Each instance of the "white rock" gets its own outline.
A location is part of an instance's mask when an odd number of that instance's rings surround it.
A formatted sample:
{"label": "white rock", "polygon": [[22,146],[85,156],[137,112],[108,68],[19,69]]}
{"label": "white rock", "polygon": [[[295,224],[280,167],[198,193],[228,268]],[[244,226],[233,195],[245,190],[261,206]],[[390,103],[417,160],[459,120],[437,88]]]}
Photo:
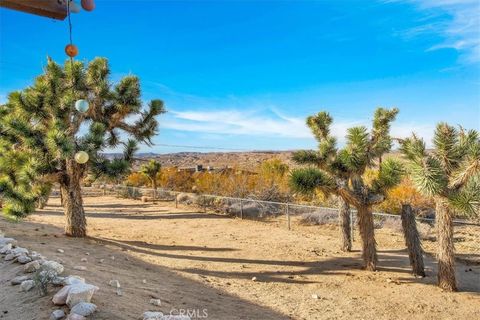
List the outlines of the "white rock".
{"label": "white rock", "polygon": [[57,276],[50,282],[54,285],[57,286],[63,286],[66,284],[64,283],[66,278],[65,277],[61,277]]}
{"label": "white rock", "polygon": [[59,320],[63,318],[64,316],[65,318],[65,312],[63,310],[59,309],[54,311],[53,311],[50,317],[50,320]]}
{"label": "white rock", "polygon": [[81,262],[87,262],[88,261],[87,258],[83,258],[82,257]]}
{"label": "white rock", "polygon": [[29,253],[28,249],[20,247],[19,247],[12,249],[10,253],[13,254],[14,254],[15,257],[17,257],[21,255],[27,255]]}
{"label": "white rock", "polygon": [[163,317],[163,313],[161,312],[152,312],[148,311],[143,313],[143,320],[159,320]]}
{"label": "white rock", "polygon": [[25,292],[27,292],[31,290],[34,286],[35,285],[33,280],[24,280],[20,285],[21,290]]}
{"label": "white rock", "polygon": [[252,280],[253,281],[257,281],[257,277],[252,277],[251,281]]}
{"label": "white rock", "polygon": [[316,294],[312,294],[312,299],[319,299],[319,296]]}
{"label": "white rock", "polygon": [[86,252],[85,255],[87,255],[87,256],[91,254],[88,252]]}
{"label": "white rock", "polygon": [[80,283],[78,284],[72,285],[68,293],[68,294],[66,302],[70,308],[81,302],[90,302],[93,295],[99,288],[93,285],[84,283]]}
{"label": "white rock", "polygon": [[16,246],[17,242],[15,239],[11,238],[0,238],[0,247],[2,247],[8,244],[12,244],[12,246]]}
{"label": "white rock", "polygon": [[15,259],[15,255],[11,253],[7,254],[4,258],[5,261],[10,261]]}
{"label": "white rock", "polygon": [[61,289],[53,296],[52,301],[54,304],[59,306],[67,304],[66,303],[66,299],[67,301],[68,294],[72,286],[66,285],[68,286],[65,286]]}
{"label": "white rock", "polygon": [[83,266],[74,266],[73,269],[81,271],[86,271],[87,269],[87,267]]}
{"label": "white rock", "polygon": [[31,262],[32,260],[31,258],[27,256],[22,254],[23,255],[21,255],[17,257],[17,261],[21,264],[25,264]]}
{"label": "white rock", "polygon": [[161,300],[159,299],[150,299],[150,304],[158,306],[161,306]]}
{"label": "white rock", "polygon": [[94,313],[97,308],[98,307],[94,304],[85,302],[81,302],[77,304],[71,309],[72,314],[73,313],[78,314],[86,317]]}
{"label": "white rock", "polygon": [[30,255],[30,257],[33,261],[38,260],[44,259],[44,257],[40,254],[39,254],[36,252],[31,252]]}
{"label": "white rock", "polygon": [[105,259],[101,259],[100,258],[99,263],[104,263]]}
{"label": "white rock", "polygon": [[75,275],[73,276],[68,276],[64,281],[64,285],[72,285],[80,283],[85,283],[85,279]]}
{"label": "white rock", "polygon": [[64,270],[64,266],[61,264],[57,262],[53,261],[44,261],[42,265],[43,267],[52,270],[59,275],[60,274],[62,274]]}
{"label": "white rock", "polygon": [[116,288],[120,288],[121,287],[119,281],[117,280],[110,280],[109,283],[109,285]]}
{"label": "white rock", "polygon": [[62,253],[64,253],[64,250],[59,248],[58,250],[57,248],[57,252]]}
{"label": "white rock", "polygon": [[7,254],[11,252],[12,248],[12,244],[10,243],[7,244],[1,247],[0,252],[0,254]]}
{"label": "white rock", "polygon": [[30,280],[30,277],[28,276],[18,276],[14,278],[10,281],[12,285],[20,285],[23,281]]}
{"label": "white rock", "polygon": [[34,272],[39,269],[40,269],[40,263],[37,261],[33,261],[24,265],[24,272],[26,273],[30,273]]}
{"label": "white rock", "polygon": [[111,260],[115,260],[115,256],[111,256]]}
{"label": "white rock", "polygon": [[145,280],[144,278],[142,281],[143,284],[146,284],[147,282],[146,278]]}

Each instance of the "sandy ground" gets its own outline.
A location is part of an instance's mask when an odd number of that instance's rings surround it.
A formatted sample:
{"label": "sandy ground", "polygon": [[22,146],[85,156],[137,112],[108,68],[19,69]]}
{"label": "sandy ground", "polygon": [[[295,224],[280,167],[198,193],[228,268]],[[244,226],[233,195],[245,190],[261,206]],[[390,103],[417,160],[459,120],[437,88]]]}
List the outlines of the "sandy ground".
{"label": "sandy ground", "polygon": [[[197,315],[191,319],[468,319],[480,319],[480,265],[457,264],[457,274],[461,293],[445,293],[435,286],[435,262],[427,257],[427,278],[415,278],[410,274],[407,257],[400,237],[390,237],[387,231],[379,232],[377,238],[380,259],[378,272],[362,271],[358,240],[354,244],[355,252],[343,253],[338,251],[337,230],[331,227],[295,227],[289,232],[283,223],[248,221],[172,208],[171,203],[145,204],[138,201],[105,197],[87,197],[84,202],[88,217],[89,239],[72,239],[62,235],[64,218],[57,198],[51,200],[48,206],[17,225],[0,219],[0,231],[19,240],[20,245],[39,252],[51,259],[63,262],[66,268],[66,274],[78,274],[101,288],[92,301],[100,308],[92,319],[139,319],[143,311],[186,312]],[[0,319],[28,320],[33,319],[47,319],[54,308],[50,301],[53,289],[49,296],[39,298],[37,292],[20,293],[18,287],[11,286],[8,281],[21,271],[19,265],[1,261],[0,266]],[[119,296],[107,283],[114,279],[120,280],[123,295]],[[151,298],[161,298],[162,304],[159,308],[148,303]],[[73,266],[85,265],[89,271],[74,271]],[[56,251],[60,248],[66,251],[62,254]],[[80,262],[85,256],[89,262]]]}

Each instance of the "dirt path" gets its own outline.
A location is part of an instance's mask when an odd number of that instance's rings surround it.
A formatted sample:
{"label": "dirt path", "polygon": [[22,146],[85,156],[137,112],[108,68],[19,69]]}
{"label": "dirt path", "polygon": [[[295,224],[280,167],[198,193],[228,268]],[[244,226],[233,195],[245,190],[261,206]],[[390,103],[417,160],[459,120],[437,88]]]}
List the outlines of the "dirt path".
{"label": "dirt path", "polygon": [[[171,208],[169,203],[149,204],[110,197],[87,197],[84,202],[88,213],[89,239],[73,239],[62,236],[63,217],[57,199],[52,199],[50,205],[20,224],[12,224],[0,219],[0,229],[19,240],[22,246],[38,251],[50,258],[62,260],[67,268],[66,273],[80,275],[101,288],[94,300],[100,308],[94,319],[138,319],[142,312],[148,310],[170,311],[184,309],[198,313],[196,319],[385,319],[480,319],[480,266],[458,265],[457,271],[461,293],[444,293],[435,286],[435,263],[427,258],[428,277],[423,279],[414,278],[409,272],[408,259],[397,239],[393,243],[382,234],[378,237],[380,256],[379,271],[374,273],[362,271],[359,243],[355,243],[356,252],[342,253],[337,250],[336,229],[321,227],[297,228],[291,231],[272,223],[241,220]],[[53,309],[47,298],[37,299],[34,292],[18,295],[18,288],[6,284],[16,271],[8,262],[0,265],[0,319],[46,319]],[[124,294],[118,297],[108,283],[111,279],[119,279]],[[162,299],[162,307],[148,305],[151,297]],[[88,272],[72,271],[74,265],[86,265]],[[86,264],[79,261],[84,256],[89,260]],[[57,252],[58,247],[66,251],[62,254]],[[2,318],[1,311],[8,311]]]}

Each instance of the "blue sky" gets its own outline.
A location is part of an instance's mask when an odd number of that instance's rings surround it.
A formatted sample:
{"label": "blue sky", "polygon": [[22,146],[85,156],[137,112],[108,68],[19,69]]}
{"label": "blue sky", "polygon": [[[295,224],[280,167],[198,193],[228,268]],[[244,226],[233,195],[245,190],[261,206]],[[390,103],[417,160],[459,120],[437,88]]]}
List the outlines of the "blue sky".
{"label": "blue sky", "polygon": [[[143,146],[142,151],[163,152],[190,151],[210,151],[209,149],[179,148],[164,145],[178,145],[250,150],[314,148],[315,143],[304,123],[305,117],[322,110],[328,110],[335,118],[334,133],[341,139],[349,125],[369,124],[373,112],[377,106],[400,107],[400,114],[393,128],[395,136],[407,136],[413,131],[430,140],[436,122],[444,121],[470,128],[480,129],[480,0],[304,1],[98,1],[96,11],[72,14],[74,43],[79,47],[79,59],[88,60],[96,56],[109,57],[114,81],[127,74],[135,74],[141,77],[144,101],[157,97],[165,101],[169,113],[160,118],[161,133],[153,140],[157,145],[150,149]],[[49,55],[61,63],[65,59],[64,48],[68,41],[67,22],[52,20],[5,9],[0,9],[0,102],[4,102],[8,92],[30,85]]]}

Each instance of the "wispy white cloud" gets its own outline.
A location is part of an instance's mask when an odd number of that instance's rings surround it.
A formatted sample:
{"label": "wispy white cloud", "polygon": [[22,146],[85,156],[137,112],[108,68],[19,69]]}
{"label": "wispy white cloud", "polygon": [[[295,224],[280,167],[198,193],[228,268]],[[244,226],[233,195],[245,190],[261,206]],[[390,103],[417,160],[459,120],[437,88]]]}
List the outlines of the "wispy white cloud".
{"label": "wispy white cloud", "polygon": [[[168,112],[160,122],[161,128],[173,130],[179,132],[194,134],[199,139],[207,138],[207,140],[227,140],[233,136],[242,136],[242,140],[251,139],[253,147],[255,143],[254,138],[267,138],[276,139],[280,138],[301,140],[301,145],[315,145],[312,133],[305,123],[305,119],[309,114],[302,112],[305,108],[298,106],[297,113],[293,115],[271,100],[268,96],[252,97],[241,97],[233,95],[229,95],[222,97],[208,97],[187,93],[180,92],[160,83],[150,82],[166,99]],[[392,125],[392,135],[401,138],[410,136],[413,131],[430,143],[435,123],[397,122]],[[346,132],[349,127],[362,125],[368,127],[372,126],[369,119],[358,119],[347,116],[339,117],[333,114],[335,119],[331,129],[332,133],[337,139],[340,145],[344,144]]]}
{"label": "wispy white cloud", "polygon": [[164,128],[186,131],[215,134],[265,136],[270,136],[296,138],[309,138],[311,135],[302,118],[283,118],[276,116],[266,116],[254,111],[236,110],[209,111],[170,111],[172,118],[162,124]]}
{"label": "wispy white cloud", "polygon": [[457,50],[460,54],[461,63],[475,63],[480,61],[480,1],[476,0],[387,0],[383,2],[400,2],[412,4],[419,10],[425,14],[424,18],[418,21],[418,26],[402,32],[403,37],[410,38],[427,34],[432,34],[442,37],[442,41],[428,48],[427,51],[431,51],[448,48]]}
{"label": "wispy white cloud", "polygon": [[[313,140],[312,134],[306,125],[304,117],[296,117],[286,116],[274,111],[268,116],[251,111],[247,112],[243,110],[224,110],[220,111],[171,111],[169,119],[162,122],[163,128],[196,133],[201,134],[207,134],[211,137],[216,136],[237,135],[269,137],[274,138],[293,138],[298,139]],[[434,127],[433,125],[408,122],[410,123],[394,123],[392,127],[392,135],[396,137],[403,138],[409,136],[414,132],[425,139],[428,144],[431,140]],[[349,127],[362,125],[370,128],[370,123],[367,121],[362,121],[351,119],[337,119],[332,126],[332,133],[338,140],[340,145],[345,142],[345,135]]]}

